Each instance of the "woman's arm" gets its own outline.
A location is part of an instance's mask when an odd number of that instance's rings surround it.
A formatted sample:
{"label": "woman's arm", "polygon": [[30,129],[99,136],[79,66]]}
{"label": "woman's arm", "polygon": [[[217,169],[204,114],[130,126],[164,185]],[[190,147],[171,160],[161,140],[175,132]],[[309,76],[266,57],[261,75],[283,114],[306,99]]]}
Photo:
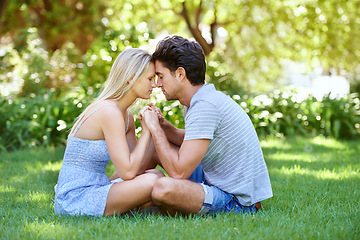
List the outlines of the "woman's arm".
{"label": "woman's arm", "polygon": [[[156,160],[157,155],[156,154],[154,145],[152,139],[151,141],[148,148],[143,160],[143,163],[137,174],[137,175],[145,173],[146,170],[155,168],[157,164],[155,158]],[[126,137],[130,151],[131,152],[133,151],[137,143],[137,141],[135,131],[135,121],[133,116],[130,112],[129,115],[129,123],[128,132],[126,133]],[[142,128],[144,129],[143,122],[142,124]]]}
{"label": "woman's arm", "polygon": [[[104,108],[101,118],[100,124],[104,135],[109,153],[117,173],[123,180],[129,180],[134,178],[143,165],[144,161],[151,139],[151,133],[146,129],[141,135],[138,142],[136,144],[135,131],[134,127],[129,126],[129,131],[133,131],[134,136],[126,136],[125,130],[126,126],[124,121],[124,117],[120,110],[112,108]],[[134,124],[133,116],[128,121]],[[117,178],[114,175],[112,177]],[[130,140],[128,144],[128,139]]]}

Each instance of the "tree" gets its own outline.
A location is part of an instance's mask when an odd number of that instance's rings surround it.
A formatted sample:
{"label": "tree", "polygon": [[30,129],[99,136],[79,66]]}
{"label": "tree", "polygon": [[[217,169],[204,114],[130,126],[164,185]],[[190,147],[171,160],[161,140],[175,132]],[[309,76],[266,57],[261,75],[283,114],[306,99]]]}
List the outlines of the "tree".
{"label": "tree", "polygon": [[38,33],[46,49],[52,52],[60,48],[68,42],[72,42],[80,49],[82,53],[85,53],[95,39],[103,32],[105,28],[101,21],[104,15],[104,9],[106,8],[105,1],[83,0],[85,1],[71,0],[61,0],[57,1],[45,0],[28,0],[26,1],[10,1],[5,10],[4,15],[1,19],[1,32],[2,36],[9,35],[14,41],[17,48],[24,48],[26,44],[24,36],[24,30],[31,28],[37,28]]}
{"label": "tree", "polygon": [[[2,16],[6,8],[8,0],[2,0],[0,3],[0,19],[2,19]],[[1,30],[1,24],[0,26],[0,32]]]}
{"label": "tree", "polygon": [[165,0],[153,0],[139,1],[118,1],[116,12],[124,18],[124,11],[131,9],[131,21],[138,20],[145,21],[158,32],[165,29],[172,33],[182,34],[186,33],[200,43],[208,57],[213,51],[223,56],[219,60],[224,60],[233,70],[235,78],[239,81],[246,79],[247,87],[253,83],[266,79],[273,84],[278,79],[282,60],[287,58],[296,61],[305,61],[309,63],[309,69],[322,66],[326,71],[332,68],[352,72],[359,64],[360,51],[355,40],[360,37],[360,1],[352,0],[333,0],[293,1],[259,0],[255,1],[199,0],[195,1],[179,0],[175,1]]}
{"label": "tree", "polygon": [[47,49],[53,51],[60,48],[67,42],[72,42],[84,53],[99,35],[109,28],[119,30],[129,24],[133,26],[146,22],[151,32],[160,33],[165,30],[171,34],[178,34],[193,38],[203,47],[209,66],[215,67],[210,78],[223,83],[231,81],[238,83],[247,89],[264,90],[269,83],[273,87],[278,83],[284,59],[307,62],[310,70],[316,67],[322,67],[327,71],[334,69],[351,73],[359,66],[360,52],[356,40],[360,35],[360,0],[312,0],[308,1],[246,0],[141,0],[62,0],[58,1],[42,0],[28,0],[23,2],[9,1],[1,21],[2,25],[2,35],[10,35],[18,47],[25,45],[23,28],[36,27]]}

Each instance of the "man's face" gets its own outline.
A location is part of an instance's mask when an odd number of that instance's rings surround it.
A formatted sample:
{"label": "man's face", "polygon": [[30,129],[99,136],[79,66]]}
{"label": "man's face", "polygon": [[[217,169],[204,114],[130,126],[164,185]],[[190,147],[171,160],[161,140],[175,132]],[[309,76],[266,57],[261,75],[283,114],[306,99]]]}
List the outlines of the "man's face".
{"label": "man's face", "polygon": [[170,70],[168,68],[164,67],[162,62],[156,60],[155,65],[155,71],[158,77],[157,80],[157,87],[159,87],[162,89],[163,93],[168,101],[171,100],[178,100],[177,94],[178,92],[179,83],[175,75],[171,74]]}

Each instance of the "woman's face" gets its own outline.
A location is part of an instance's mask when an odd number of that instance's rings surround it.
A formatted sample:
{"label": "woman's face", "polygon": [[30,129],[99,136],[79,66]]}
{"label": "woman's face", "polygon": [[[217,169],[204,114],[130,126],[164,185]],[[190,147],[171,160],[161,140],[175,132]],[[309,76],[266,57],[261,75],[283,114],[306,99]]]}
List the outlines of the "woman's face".
{"label": "woman's face", "polygon": [[135,93],[138,98],[149,99],[153,88],[156,87],[155,76],[156,78],[155,71],[155,67],[153,62],[150,62],[149,67],[146,73],[144,74],[142,78],[138,79],[138,81],[134,84],[133,88],[133,92]]}

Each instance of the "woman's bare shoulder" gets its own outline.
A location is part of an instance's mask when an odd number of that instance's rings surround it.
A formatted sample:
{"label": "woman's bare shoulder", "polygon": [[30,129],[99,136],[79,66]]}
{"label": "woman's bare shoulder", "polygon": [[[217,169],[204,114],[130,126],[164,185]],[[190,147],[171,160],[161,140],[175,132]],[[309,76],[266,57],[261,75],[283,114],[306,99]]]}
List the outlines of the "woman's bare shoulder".
{"label": "woman's bare shoulder", "polygon": [[103,114],[112,114],[116,115],[120,114],[122,115],[121,111],[120,110],[117,106],[115,102],[111,100],[106,100],[102,101],[93,106],[92,109],[89,110],[90,112],[96,110],[102,115]]}

